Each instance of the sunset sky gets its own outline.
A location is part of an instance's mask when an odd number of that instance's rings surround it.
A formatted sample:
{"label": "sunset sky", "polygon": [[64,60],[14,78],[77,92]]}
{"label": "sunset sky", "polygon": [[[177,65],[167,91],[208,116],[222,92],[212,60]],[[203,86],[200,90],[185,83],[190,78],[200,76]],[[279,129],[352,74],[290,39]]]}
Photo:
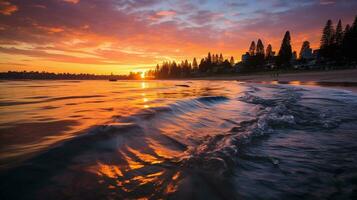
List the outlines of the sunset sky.
{"label": "sunset sky", "polygon": [[338,19],[342,20],[344,26],[352,22],[357,12],[357,0],[301,0],[297,1],[285,0],[222,0],[218,1],[200,0],[170,0],[166,1],[154,0],[13,0],[0,0],[0,71],[16,70],[85,73],[108,74],[112,72],[116,74],[125,74],[131,71],[141,71],[151,68],[165,60],[178,60],[187,59],[191,61],[193,57],[202,58],[209,51],[216,53],[222,52],[225,57],[234,56],[236,60],[240,60],[242,54],[247,51],[251,41],[261,37],[266,48],[268,43],[272,44],[274,51],[278,51],[283,36],[286,30],[291,30],[293,49],[299,51],[303,40],[309,40],[314,48],[318,48],[322,28],[328,19],[332,19],[336,25]]}

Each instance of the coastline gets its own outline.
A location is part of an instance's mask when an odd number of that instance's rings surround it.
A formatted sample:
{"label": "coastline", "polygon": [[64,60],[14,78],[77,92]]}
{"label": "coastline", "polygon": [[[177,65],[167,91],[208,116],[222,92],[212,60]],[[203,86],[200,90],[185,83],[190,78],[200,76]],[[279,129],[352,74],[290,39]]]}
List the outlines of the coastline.
{"label": "coastline", "polygon": [[280,73],[278,77],[273,75],[272,73],[268,73],[251,75],[244,75],[222,76],[203,77],[192,79],[195,80],[234,80],[244,82],[267,83],[299,85],[305,85],[316,86],[329,87],[343,89],[351,91],[357,93],[357,69],[348,69],[344,70],[319,71],[299,72],[292,72]]}
{"label": "coastline", "polygon": [[251,75],[248,74],[244,75],[228,75],[216,76],[206,77],[192,78],[195,80],[227,80],[250,81],[274,81],[277,79],[280,81],[301,81],[306,82],[310,81],[323,82],[353,82],[357,83],[357,69],[348,69],[344,70],[340,70],[318,71],[294,72],[288,72],[280,73],[278,77],[272,76],[272,73],[253,74]]}
{"label": "coastline", "polygon": [[[346,69],[342,70],[314,71],[291,71],[279,73],[279,76],[277,76],[271,72],[264,72],[253,74],[224,74],[212,76],[191,78],[171,79],[142,79],[138,81],[166,80],[170,81],[201,80],[224,81],[231,81],[233,80],[241,82],[263,83],[270,84],[280,84],[301,85],[318,86],[334,88],[343,89],[351,91],[357,94],[357,69]],[[0,82],[7,81],[30,81],[34,80],[39,81],[77,81],[90,80],[109,81],[106,79],[0,79]],[[119,79],[124,81],[133,80],[131,79]]]}

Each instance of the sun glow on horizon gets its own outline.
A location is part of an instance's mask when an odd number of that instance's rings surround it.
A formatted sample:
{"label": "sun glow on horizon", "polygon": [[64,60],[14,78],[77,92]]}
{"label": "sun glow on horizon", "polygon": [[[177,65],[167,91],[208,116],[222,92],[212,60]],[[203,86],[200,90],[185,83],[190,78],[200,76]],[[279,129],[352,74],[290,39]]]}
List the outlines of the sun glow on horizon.
{"label": "sun glow on horizon", "polygon": [[[179,63],[187,59],[191,63],[195,57],[198,63],[208,52],[222,54],[226,58],[233,56],[236,62],[241,60],[241,56],[247,51],[252,40],[261,39],[265,47],[271,43],[274,52],[278,53],[285,30],[289,30],[292,34],[291,41],[294,50],[299,51],[303,41],[308,40],[312,49],[319,48],[321,34],[321,30],[327,19],[326,15],[335,16],[331,20],[336,24],[340,18],[343,25],[352,24],[355,15],[356,1],[329,1],[329,3],[318,1],[299,2],[288,4],[277,1],[247,1],[239,6],[229,0],[215,1],[184,1],[190,6],[188,10],[179,0],[161,1],[105,1],[101,2],[76,0],[20,1],[6,0],[0,13],[1,20],[0,25],[1,38],[0,53],[0,72],[13,71],[42,71],[58,73],[87,73],[99,75],[108,75],[112,72],[116,74],[126,75],[132,72],[148,71],[155,68],[157,64],[161,65],[164,60]],[[145,74],[137,78],[146,79],[151,79],[151,74]],[[302,15],[308,22],[298,19]],[[101,15],[93,15],[93,12],[101,12]],[[62,15],[68,11],[72,15]]]}

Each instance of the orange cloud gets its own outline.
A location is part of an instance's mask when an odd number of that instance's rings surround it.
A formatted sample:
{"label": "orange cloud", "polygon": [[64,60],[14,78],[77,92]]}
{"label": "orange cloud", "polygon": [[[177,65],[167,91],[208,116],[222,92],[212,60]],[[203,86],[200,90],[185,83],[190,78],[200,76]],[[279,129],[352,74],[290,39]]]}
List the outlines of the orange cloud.
{"label": "orange cloud", "polygon": [[[294,49],[299,51],[303,40],[309,40],[313,48],[318,48],[321,35],[321,29],[327,19],[334,15],[340,17],[344,24],[351,23],[355,14],[354,10],[348,8],[353,6],[338,3],[322,6],[319,1],[309,6],[300,7],[284,12],[255,12],[248,15],[241,10],[241,14],[237,16],[228,9],[218,10],[183,4],[178,4],[173,7],[168,7],[164,1],[155,0],[135,1],[95,1],[63,0],[41,1],[41,6],[34,0],[17,1],[16,5],[20,8],[15,14],[0,19],[0,71],[15,70],[41,70],[60,72],[124,73],[155,67],[157,63],[169,60],[181,61],[187,59],[191,62],[194,56],[199,60],[209,52],[214,53],[222,53],[226,57],[234,56],[236,61],[240,60],[242,54],[246,52],[252,40],[262,39],[265,47],[270,43],[274,51],[278,52],[285,31],[290,29],[292,36],[292,44]],[[0,0],[2,7],[12,5]],[[323,0],[328,3],[333,0]]]}
{"label": "orange cloud", "polygon": [[0,13],[4,15],[10,15],[18,10],[18,7],[17,6],[10,3],[11,2],[4,1],[0,1]]}
{"label": "orange cloud", "polygon": [[174,11],[166,10],[162,10],[164,11],[160,11],[156,13],[156,15],[161,16],[171,16],[176,15],[176,12]]}
{"label": "orange cloud", "polygon": [[79,3],[80,0],[62,0],[69,3],[71,3],[75,4]]}

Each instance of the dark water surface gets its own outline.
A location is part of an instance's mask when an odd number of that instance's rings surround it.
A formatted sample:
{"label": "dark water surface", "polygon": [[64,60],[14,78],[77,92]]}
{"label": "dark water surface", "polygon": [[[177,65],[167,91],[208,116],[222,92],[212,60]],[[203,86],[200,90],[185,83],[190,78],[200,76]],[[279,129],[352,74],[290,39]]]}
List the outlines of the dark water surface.
{"label": "dark water surface", "polygon": [[357,199],[357,94],[345,90],[307,86],[271,84],[241,83],[234,81],[123,81],[116,82],[99,81],[0,81],[0,199]]}

